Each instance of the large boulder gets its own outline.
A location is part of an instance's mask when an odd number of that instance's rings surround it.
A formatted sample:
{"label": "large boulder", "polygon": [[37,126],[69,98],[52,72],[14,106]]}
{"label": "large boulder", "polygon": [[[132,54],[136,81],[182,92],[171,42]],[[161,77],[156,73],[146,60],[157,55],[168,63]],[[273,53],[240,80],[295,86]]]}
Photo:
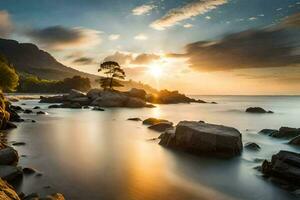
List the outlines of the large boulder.
{"label": "large boulder", "polygon": [[250,107],[248,108],[247,108],[245,112],[252,113],[257,113],[261,114],[266,113],[273,113],[273,111],[268,111],[260,107]]}
{"label": "large boulder", "polygon": [[119,92],[109,91],[103,91],[98,98],[97,98],[93,101],[91,105],[93,106],[106,107],[124,107],[126,102],[127,102],[128,98],[126,95]]}
{"label": "large boulder", "polygon": [[271,162],[270,162],[266,160],[262,163],[262,173],[269,177],[281,179],[292,185],[294,185],[300,187],[300,154],[292,152],[286,151],[280,151],[280,152],[272,156]]}
{"label": "large boulder", "polygon": [[133,108],[137,108],[146,107],[146,105],[147,105],[145,101],[139,98],[131,97],[129,97],[126,102],[125,105],[125,107]]}
{"label": "large boulder", "polygon": [[80,91],[73,89],[71,89],[68,95],[66,95],[63,97],[67,100],[71,100],[76,98],[85,97],[86,95]]}
{"label": "large boulder", "polygon": [[90,105],[91,101],[92,100],[87,97],[77,97],[72,99],[71,98],[70,102],[77,103],[78,103],[83,106],[85,106]]}
{"label": "large boulder", "polygon": [[159,132],[163,132],[167,130],[168,129],[173,128],[173,123],[171,122],[159,122],[161,123],[157,123],[148,127],[149,129]]}
{"label": "large boulder", "polygon": [[17,194],[14,188],[5,181],[0,178],[0,199],[3,200],[20,200],[19,196]]}
{"label": "large boulder", "polygon": [[21,169],[19,167],[8,165],[0,165],[0,178],[1,178],[7,181],[13,181],[22,177],[23,174]]}
{"label": "large boulder", "polygon": [[65,100],[64,96],[60,95],[56,96],[46,97],[41,96],[40,99],[39,103],[63,103],[64,99]]}
{"label": "large boulder", "polygon": [[145,100],[146,98],[146,94],[148,94],[144,91],[146,90],[133,88],[129,91],[128,90],[128,94],[130,97],[134,97],[139,98]]}
{"label": "large boulder", "polygon": [[103,90],[99,89],[94,88],[96,89],[92,89],[87,93],[87,97],[90,99],[94,100],[98,98],[100,95],[102,91],[103,93]]}
{"label": "large boulder", "polygon": [[232,157],[240,154],[243,148],[242,142],[241,137],[242,139],[241,133],[237,129],[230,127],[219,125],[205,123],[193,121],[180,121],[176,127],[175,132],[168,131],[161,136],[160,144],[166,147],[177,149],[196,154],[207,155],[207,154],[226,157]]}
{"label": "large boulder", "polygon": [[0,150],[0,165],[12,165],[17,163],[19,158],[18,155],[17,151],[14,149],[10,147],[6,147],[6,148]]}
{"label": "large boulder", "polygon": [[289,141],[289,144],[300,146],[300,136],[298,136]]}
{"label": "large boulder", "polygon": [[198,103],[206,103],[205,101],[199,100],[194,99],[186,96],[185,95],[178,92],[179,91],[174,91],[162,90],[160,91],[154,95],[147,95],[146,97],[147,101],[151,103],[164,104],[168,104],[187,103],[193,103],[191,102]]}

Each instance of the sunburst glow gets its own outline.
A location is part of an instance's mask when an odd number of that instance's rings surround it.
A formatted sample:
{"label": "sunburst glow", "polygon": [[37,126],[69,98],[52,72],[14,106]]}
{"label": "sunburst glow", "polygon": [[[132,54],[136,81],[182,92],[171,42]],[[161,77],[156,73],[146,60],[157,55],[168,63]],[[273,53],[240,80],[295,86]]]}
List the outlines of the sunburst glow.
{"label": "sunburst glow", "polygon": [[162,75],[162,69],[160,67],[156,66],[150,66],[148,72],[149,70],[149,72],[152,76],[156,78],[160,78]]}

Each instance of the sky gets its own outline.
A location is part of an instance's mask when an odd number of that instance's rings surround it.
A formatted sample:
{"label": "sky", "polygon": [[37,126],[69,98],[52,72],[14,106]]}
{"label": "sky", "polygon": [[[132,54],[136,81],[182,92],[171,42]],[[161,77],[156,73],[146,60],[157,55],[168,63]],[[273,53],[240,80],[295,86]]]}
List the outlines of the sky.
{"label": "sky", "polygon": [[30,42],[51,53],[57,60],[70,67],[90,73],[96,74],[100,63],[110,60],[117,61],[125,70],[127,78],[143,82],[160,89],[166,88],[191,94],[264,95],[289,95],[300,94],[300,0],[149,0],[112,0],[108,1],[100,0],[0,0],[0,37],[17,40],[21,42]]}

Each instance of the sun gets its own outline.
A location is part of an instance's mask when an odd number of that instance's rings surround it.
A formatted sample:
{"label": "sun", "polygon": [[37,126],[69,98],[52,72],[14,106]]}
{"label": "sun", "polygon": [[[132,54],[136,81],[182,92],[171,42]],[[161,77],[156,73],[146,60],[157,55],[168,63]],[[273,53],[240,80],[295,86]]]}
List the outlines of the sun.
{"label": "sun", "polygon": [[150,66],[148,72],[149,70],[149,72],[152,76],[156,78],[160,78],[162,74],[162,71],[160,67],[156,66]]}

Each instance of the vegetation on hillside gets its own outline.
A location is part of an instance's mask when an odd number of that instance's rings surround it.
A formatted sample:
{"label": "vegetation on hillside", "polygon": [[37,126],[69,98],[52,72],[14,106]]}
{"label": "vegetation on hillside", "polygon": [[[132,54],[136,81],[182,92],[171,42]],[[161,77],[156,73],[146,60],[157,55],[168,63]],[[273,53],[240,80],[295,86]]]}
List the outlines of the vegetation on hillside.
{"label": "vegetation on hillside", "polygon": [[13,67],[7,60],[4,56],[0,55],[0,90],[7,92],[8,91],[14,91],[14,90],[18,85],[19,78],[18,75]]}

